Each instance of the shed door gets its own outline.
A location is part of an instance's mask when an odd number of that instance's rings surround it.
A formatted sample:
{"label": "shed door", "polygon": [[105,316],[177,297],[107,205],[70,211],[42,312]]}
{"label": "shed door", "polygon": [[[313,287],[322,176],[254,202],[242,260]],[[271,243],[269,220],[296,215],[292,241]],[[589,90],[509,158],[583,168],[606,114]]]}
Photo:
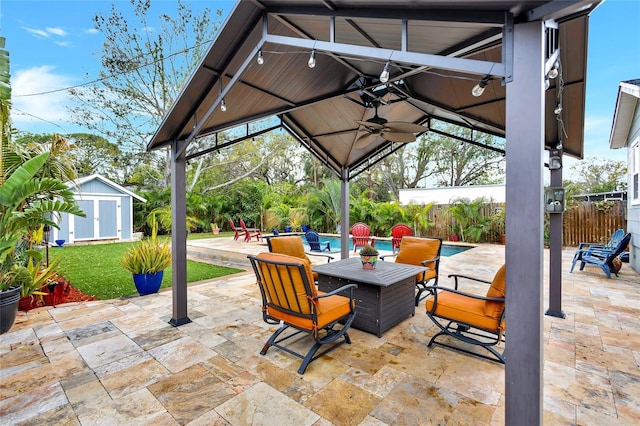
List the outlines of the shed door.
{"label": "shed door", "polygon": [[73,238],[72,240],[85,239],[93,239],[95,234],[94,227],[95,219],[94,200],[76,200],[78,205],[85,213],[87,217],[72,216],[74,221]]}
{"label": "shed door", "polygon": [[98,213],[99,233],[98,238],[111,238],[118,237],[118,216],[117,201],[113,200],[98,200]]}

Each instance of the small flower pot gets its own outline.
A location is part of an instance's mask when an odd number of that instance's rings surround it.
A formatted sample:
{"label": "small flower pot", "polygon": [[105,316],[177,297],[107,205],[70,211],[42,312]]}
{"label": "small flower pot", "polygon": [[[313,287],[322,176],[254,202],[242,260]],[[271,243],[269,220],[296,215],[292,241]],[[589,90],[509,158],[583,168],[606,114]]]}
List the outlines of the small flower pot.
{"label": "small flower pot", "polygon": [[20,299],[22,285],[5,291],[0,291],[0,334],[7,332],[12,326],[18,313],[18,303]]}
{"label": "small flower pot", "polygon": [[363,269],[368,270],[374,270],[376,267],[377,259],[377,255],[360,255]]}

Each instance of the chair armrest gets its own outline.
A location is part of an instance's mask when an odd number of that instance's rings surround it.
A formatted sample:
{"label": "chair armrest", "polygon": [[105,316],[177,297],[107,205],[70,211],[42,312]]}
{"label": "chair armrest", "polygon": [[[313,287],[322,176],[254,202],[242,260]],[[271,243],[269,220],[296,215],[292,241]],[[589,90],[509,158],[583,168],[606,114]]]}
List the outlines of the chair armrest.
{"label": "chair armrest", "polygon": [[347,284],[330,292],[314,296],[313,299],[317,299],[331,296],[339,293],[344,290],[349,289],[350,291],[350,299],[354,298],[353,297],[353,289],[359,287],[357,286],[359,285],[351,283],[353,284]]}
{"label": "chair armrest", "polygon": [[450,278],[454,278],[455,284],[454,283],[454,287],[457,291],[458,287],[458,280],[461,279],[466,279],[487,284],[491,284],[491,281],[486,281],[488,280],[481,279],[474,277],[458,274],[451,274],[447,276]]}
{"label": "chair armrest", "polygon": [[390,257],[395,257],[399,254],[397,253],[393,254],[391,254],[379,256],[379,259],[383,261],[386,260],[383,258]]}
{"label": "chair armrest", "polygon": [[326,257],[327,259],[327,263],[330,263],[331,260],[334,260],[334,257],[330,255],[322,253],[312,252],[306,252],[304,253],[308,255]]}
{"label": "chair armrest", "polygon": [[439,256],[434,257],[434,258],[421,261],[421,264],[426,267],[426,264],[429,263],[436,262],[440,260],[440,256]]}

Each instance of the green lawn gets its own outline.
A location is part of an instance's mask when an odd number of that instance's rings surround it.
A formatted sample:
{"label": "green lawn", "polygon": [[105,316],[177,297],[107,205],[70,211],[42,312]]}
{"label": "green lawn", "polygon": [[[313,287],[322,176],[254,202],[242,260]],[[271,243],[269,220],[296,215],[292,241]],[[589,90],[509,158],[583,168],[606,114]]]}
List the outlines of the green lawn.
{"label": "green lawn", "polygon": [[[132,276],[120,263],[120,256],[135,243],[126,242],[76,246],[51,247],[49,251],[51,259],[59,257],[63,260],[59,270],[70,281],[72,285],[86,294],[94,296],[102,300],[129,296],[137,293]],[[187,282],[193,282],[241,272],[241,269],[229,268],[187,260]],[[171,287],[171,268],[167,268],[164,273],[162,288]],[[193,234],[188,239],[211,238],[213,234]]]}

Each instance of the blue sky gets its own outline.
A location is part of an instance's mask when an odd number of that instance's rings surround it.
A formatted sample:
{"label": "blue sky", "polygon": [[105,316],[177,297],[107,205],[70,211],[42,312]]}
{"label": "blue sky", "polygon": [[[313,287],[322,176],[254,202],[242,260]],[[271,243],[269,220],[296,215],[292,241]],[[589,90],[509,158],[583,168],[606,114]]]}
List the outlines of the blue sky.
{"label": "blue sky", "polygon": [[[93,30],[92,18],[97,12],[108,13],[111,1],[96,0],[72,1],[57,0],[45,1],[17,0],[0,0],[0,32],[7,40],[6,48],[10,51],[13,97],[13,127],[35,133],[69,133],[83,130],[69,123],[65,106],[68,102],[65,91],[36,96],[20,96],[64,88],[85,82],[97,76],[100,68],[99,58],[102,35]],[[626,158],[624,150],[609,150],[608,144],[619,81],[640,78],[640,0],[606,0],[591,14],[590,23],[586,103],[585,155],[622,160]],[[235,3],[229,0],[225,1],[188,0],[195,11],[208,6],[212,11],[222,8],[225,18]],[[152,0],[151,16],[174,11],[176,2],[172,0]],[[128,0],[120,0],[115,3],[129,3]],[[127,4],[122,4],[120,10],[126,10]],[[567,161],[568,166],[575,163]]]}

